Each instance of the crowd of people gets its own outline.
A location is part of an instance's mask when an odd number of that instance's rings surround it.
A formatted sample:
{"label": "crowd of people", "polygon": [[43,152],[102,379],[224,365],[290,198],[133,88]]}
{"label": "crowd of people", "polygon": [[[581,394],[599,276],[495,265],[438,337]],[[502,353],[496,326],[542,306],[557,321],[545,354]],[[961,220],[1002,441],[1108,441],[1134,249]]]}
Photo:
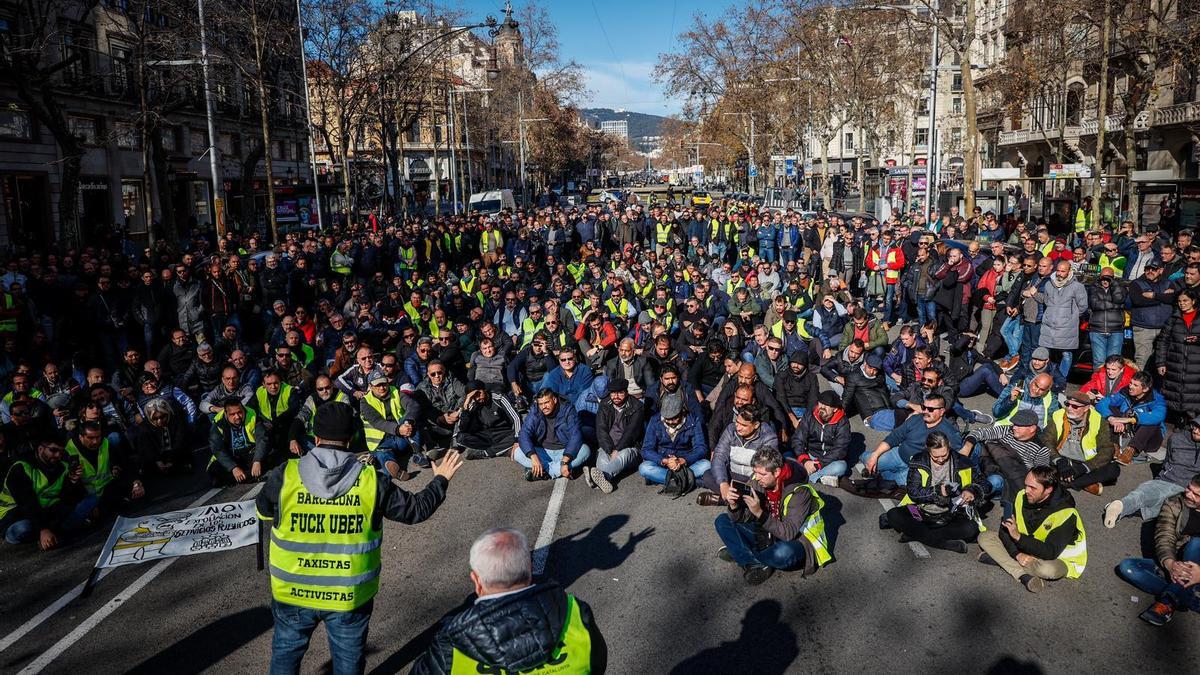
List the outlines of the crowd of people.
{"label": "crowd of people", "polygon": [[[1105,528],[1125,517],[1158,518],[1155,559],[1130,558],[1120,574],[1157,597],[1142,618],[1161,625],[1180,607],[1200,609],[1200,374],[1200,247],[1189,230],[1135,232],[1131,222],[1105,227],[1082,209],[1073,232],[1055,238],[1044,223],[976,212],[896,215],[889,222],[764,210],[719,199],[709,207],[607,204],[346,225],[335,232],[290,233],[275,247],[252,235],[139,250],[129,244],[10,256],[0,277],[0,374],[6,384],[0,406],[0,530],[7,541],[52,548],[152,494],[173,476],[203,473],[216,487],[265,480],[274,468],[315,451],[317,411],[333,403],[355,411],[346,448],[400,484],[452,451],[471,461],[506,457],[524,480],[577,479],[607,494],[630,479],[714,508],[720,558],[738,565],[747,584],[763,583],[778,569],[812,574],[833,558],[824,529],[822,489],[901,500],[878,523],[906,540],[962,554],[978,541],[980,563],[996,564],[1031,591],[1085,572],[1086,527],[1074,505],[1081,491],[1099,497],[1132,462],[1162,462],[1161,473],[1103,508]],[[854,417],[884,437],[876,446],[853,449],[851,426]],[[1077,370],[1091,371],[1086,385],[1067,387]]]}

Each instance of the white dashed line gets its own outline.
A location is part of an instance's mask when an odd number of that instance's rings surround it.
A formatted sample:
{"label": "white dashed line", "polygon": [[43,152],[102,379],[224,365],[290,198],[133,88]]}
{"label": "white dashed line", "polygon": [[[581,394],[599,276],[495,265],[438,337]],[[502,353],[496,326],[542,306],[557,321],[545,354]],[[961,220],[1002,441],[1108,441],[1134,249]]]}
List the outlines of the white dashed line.
{"label": "white dashed line", "polygon": [[569,480],[565,479],[556,479],[539,534],[535,544],[532,556],[533,572],[535,576],[540,575],[544,572],[547,562],[557,522]]}

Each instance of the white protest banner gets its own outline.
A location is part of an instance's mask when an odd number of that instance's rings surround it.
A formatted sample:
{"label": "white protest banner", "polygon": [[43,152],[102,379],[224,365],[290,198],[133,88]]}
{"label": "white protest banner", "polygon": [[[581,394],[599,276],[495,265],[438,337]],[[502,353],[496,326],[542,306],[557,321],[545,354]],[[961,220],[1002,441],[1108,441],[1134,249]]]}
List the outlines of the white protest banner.
{"label": "white protest banner", "polygon": [[118,518],[101,552],[96,568],[110,567],[147,562],[176,557],[241,548],[259,542],[258,521],[253,500],[207,505],[162,514]]}

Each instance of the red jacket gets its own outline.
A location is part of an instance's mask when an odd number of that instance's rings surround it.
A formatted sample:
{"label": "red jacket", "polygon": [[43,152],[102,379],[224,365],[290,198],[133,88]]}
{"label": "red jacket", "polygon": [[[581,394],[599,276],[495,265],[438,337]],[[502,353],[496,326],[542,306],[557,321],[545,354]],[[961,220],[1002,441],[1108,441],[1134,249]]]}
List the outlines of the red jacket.
{"label": "red jacket", "polygon": [[1135,368],[1126,364],[1114,388],[1110,390],[1107,387],[1108,378],[1106,370],[1103,366],[1094,372],[1088,382],[1080,388],[1081,393],[1097,392],[1103,396],[1107,396],[1125,389],[1129,383],[1133,375],[1137,372]]}
{"label": "red jacket", "polygon": [[604,321],[601,325],[598,337],[590,335],[590,327],[585,323],[580,323],[577,327],[574,336],[575,340],[578,341],[584,340],[586,336],[593,346],[599,346],[603,348],[609,348],[617,342],[617,336],[615,328],[612,323],[608,321]]}

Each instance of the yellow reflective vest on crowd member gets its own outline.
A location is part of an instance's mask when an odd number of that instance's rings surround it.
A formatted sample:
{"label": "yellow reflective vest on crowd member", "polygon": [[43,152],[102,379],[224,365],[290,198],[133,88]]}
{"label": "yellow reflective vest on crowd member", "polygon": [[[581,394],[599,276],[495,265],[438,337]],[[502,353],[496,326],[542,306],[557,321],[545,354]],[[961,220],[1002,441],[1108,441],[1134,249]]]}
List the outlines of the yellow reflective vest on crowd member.
{"label": "yellow reflective vest on crowd member", "polygon": [[1045,541],[1051,532],[1069,521],[1072,517],[1076,518],[1077,538],[1059,554],[1058,559],[1066,564],[1068,578],[1079,578],[1085,569],[1087,561],[1086,536],[1083,521],[1074,507],[1063,508],[1047,516],[1035,531],[1030,532],[1024,518],[1024,510],[1026,506],[1026,491],[1022,490],[1016,495],[1014,516],[1018,531],[1023,536],[1032,536],[1039,541]]}
{"label": "yellow reflective vest on crowd member", "polygon": [[376,530],[373,517],[376,505],[378,474],[374,468],[361,464],[357,480],[346,494],[328,499],[316,497],[305,488],[299,472],[299,460],[292,459],[285,464],[277,514],[271,524],[270,557],[270,574],[273,599],[281,603],[319,610],[343,612],[355,610],[370,601],[378,592],[382,528]]}
{"label": "yellow reflective vest on crowd member", "polygon": [[[591,635],[583,621],[576,597],[567,593],[568,602],[566,618],[558,645],[545,664],[521,671],[521,675],[584,675],[591,672]],[[450,667],[450,675],[477,675],[485,673],[499,674],[508,672],[478,661],[455,647]]]}
{"label": "yellow reflective vest on crowd member", "polygon": [[276,401],[275,410],[272,411],[269,393],[264,385],[260,385],[256,390],[255,397],[259,416],[266,421],[272,421],[276,419],[280,413],[284,412],[289,408],[291,397],[294,392],[294,388],[290,385],[286,383],[282,383],[279,395]]}
{"label": "yellow reflective vest on crowd member", "polygon": [[[825,504],[820,494],[810,484],[804,484],[800,487],[809,491],[815,503],[815,507],[802,526],[801,535],[805,537],[813,547],[816,561],[818,567],[823,566],[829,562],[832,558],[828,545],[823,517],[821,512]],[[780,518],[786,517],[791,501],[796,494],[790,491],[780,506]]]}
{"label": "yellow reflective vest on crowd member", "polygon": [[24,472],[28,476],[39,504],[44,509],[53,506],[59,502],[62,490],[65,485],[68,472],[65,467],[56,480],[52,481],[41,471],[32,464],[24,461],[18,461],[13,464],[5,478],[4,484],[0,489],[0,519],[4,518],[17,504],[10,492],[7,484],[9,476],[18,471]]}
{"label": "yellow reflective vest on crowd member", "polygon": [[[362,403],[371,407],[383,418],[398,424],[404,419],[405,413],[398,390],[394,387],[389,386],[389,397],[385,400],[381,400],[372,393],[368,393],[361,399]],[[373,451],[378,447],[387,434],[383,431],[372,426],[364,417],[362,421],[364,426],[364,435],[368,450]]]}
{"label": "yellow reflective vest on crowd member", "polygon": [[114,479],[111,466],[110,441],[106,438],[102,439],[95,464],[86,458],[76,444],[76,439],[72,438],[65,444],[64,449],[66,453],[78,461],[82,470],[82,480],[89,493],[96,495],[102,495],[104,490]]}
{"label": "yellow reflective vest on crowd member", "polygon": [[[1100,429],[1100,425],[1104,423],[1102,415],[1094,409],[1089,408],[1085,431],[1081,441],[1081,449],[1085,461],[1091,461],[1098,453],[1098,437]],[[1066,409],[1058,409],[1051,416],[1058,438],[1053,439],[1055,443],[1055,449],[1060,449],[1064,444],[1070,433],[1072,423],[1066,416]]]}
{"label": "yellow reflective vest on crowd member", "polygon": [[[1041,398],[1042,408],[1041,417],[1038,428],[1045,429],[1051,418],[1050,410],[1054,400],[1054,396],[1053,392],[1049,391]],[[997,426],[1010,426],[1012,418],[1020,408],[1019,400],[1008,413],[994,423]],[[1022,391],[1022,397],[1026,394]]]}

